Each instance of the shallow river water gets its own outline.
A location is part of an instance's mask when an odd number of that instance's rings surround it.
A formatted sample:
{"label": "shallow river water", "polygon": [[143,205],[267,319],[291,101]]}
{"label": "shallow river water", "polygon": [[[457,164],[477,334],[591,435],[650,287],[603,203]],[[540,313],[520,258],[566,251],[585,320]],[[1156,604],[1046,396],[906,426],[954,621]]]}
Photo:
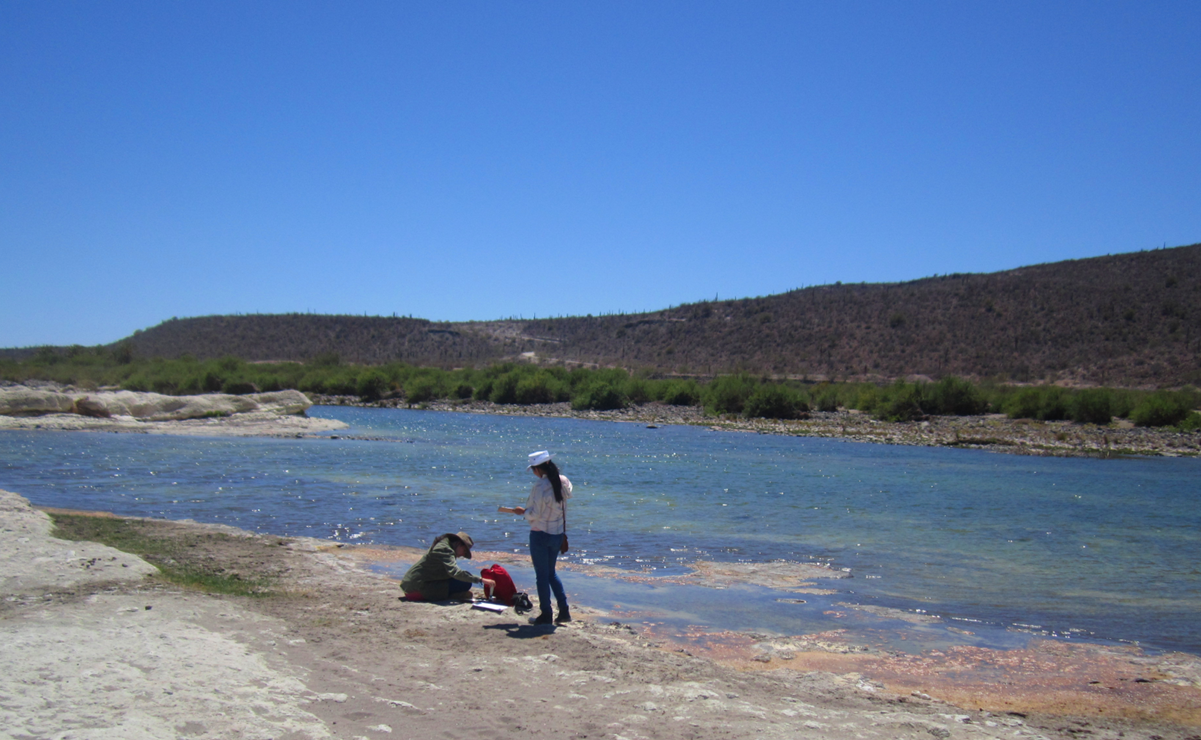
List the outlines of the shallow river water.
{"label": "shallow river water", "polygon": [[[583,566],[565,577],[580,602],[601,601],[674,625],[804,634],[831,628],[839,604],[854,603],[883,613],[939,615],[969,629],[976,644],[1003,646],[1028,633],[1138,643],[1147,648],[1201,652],[1201,459],[1105,459],[1015,457],[981,451],[876,445],[832,440],[712,431],[706,428],[397,410],[314,407],[309,416],[338,418],[351,426],[322,439],[233,439],[83,432],[0,432],[0,487],[20,493],[37,505],[109,511],[119,514],[226,523],[250,530],[368,544],[422,546],[438,533],[466,529],[482,550],[524,552],[527,528],[519,518],[496,513],[497,506],[522,504],[533,478],[525,469],[526,453],[549,447],[576,488],[568,522],[573,550],[566,559]],[[821,562],[851,577],[818,582],[834,594],[787,594],[751,585],[717,590],[671,585],[666,578],[687,573],[694,562]],[[600,565],[644,576],[629,581],[588,577]],[[888,629],[878,617],[870,629]]]}

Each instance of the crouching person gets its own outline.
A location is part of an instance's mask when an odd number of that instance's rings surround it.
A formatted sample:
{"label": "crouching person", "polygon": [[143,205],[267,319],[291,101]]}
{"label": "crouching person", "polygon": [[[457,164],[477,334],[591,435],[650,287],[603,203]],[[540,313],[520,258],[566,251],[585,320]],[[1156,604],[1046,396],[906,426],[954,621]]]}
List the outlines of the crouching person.
{"label": "crouching person", "polygon": [[486,591],[495,587],[494,582],[471,573],[457,566],[457,558],[471,559],[472,538],[463,531],[456,534],[444,534],[437,537],[429,549],[406,573],[401,582],[401,587],[405,594],[404,599],[412,601],[441,601],[453,598],[469,601],[471,585],[475,583],[484,584]]}

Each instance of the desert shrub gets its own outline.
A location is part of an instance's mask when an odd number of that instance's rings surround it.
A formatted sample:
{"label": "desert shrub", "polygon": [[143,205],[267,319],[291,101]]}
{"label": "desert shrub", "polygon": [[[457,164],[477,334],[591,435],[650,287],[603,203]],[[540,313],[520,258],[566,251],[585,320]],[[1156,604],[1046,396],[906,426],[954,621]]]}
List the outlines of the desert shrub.
{"label": "desert shrub", "polygon": [[383,373],[377,369],[373,369],[358,375],[356,386],[356,394],[365,401],[378,401],[390,388],[390,383]]}
{"label": "desert shrub", "polygon": [[[190,373],[183,374],[178,381],[174,383],[175,387],[174,391],[169,393],[165,390],[160,390],[156,391],[164,394],[189,395],[195,395],[203,392],[203,379],[202,374],[197,370]],[[162,387],[166,387],[165,382]]]}
{"label": "desert shrub", "polygon": [[[513,363],[504,363],[500,365],[493,365],[470,374],[470,382],[474,389],[472,397],[479,401],[491,401],[499,379],[513,370],[515,366]],[[514,381],[511,391],[515,392],[516,385]]]}
{"label": "desert shrub", "polygon": [[151,390],[151,381],[144,375],[139,373],[131,376],[125,379],[121,382],[120,387],[124,390],[139,392],[147,392]]}
{"label": "desert shrub", "polygon": [[1078,392],[1072,396],[1069,405],[1071,419],[1076,422],[1106,425],[1112,421],[1112,408],[1110,392],[1104,389],[1086,389]]}
{"label": "desert shrub", "polygon": [[45,346],[37,348],[31,362],[35,364],[51,366],[57,364],[63,359],[53,347]]}
{"label": "desert shrub", "polygon": [[328,393],[336,395],[357,395],[357,374],[353,369],[345,368],[337,372],[333,373],[326,379],[325,383]]}
{"label": "desert shrub", "polygon": [[835,412],[842,405],[840,395],[837,388],[828,383],[822,383],[815,387],[811,392],[810,396],[813,407],[822,412]]}
{"label": "desert shrub", "polygon": [[223,377],[215,370],[210,369],[204,372],[201,378],[201,391],[205,393],[213,393],[221,391],[225,381]]}
{"label": "desert shrub", "polygon": [[226,394],[235,395],[242,395],[260,392],[253,382],[245,380],[227,380],[222,385],[221,392]]}
{"label": "desert shrub", "polygon": [[225,375],[235,375],[244,372],[246,365],[241,359],[231,356],[226,356],[217,360],[215,364],[218,369]]}
{"label": "desert shrub", "polygon": [[486,401],[490,400],[493,388],[494,378],[485,377],[478,381],[474,387],[472,395],[473,399],[479,401]]}
{"label": "desert shrub", "polygon": [[166,395],[175,395],[180,393],[179,383],[171,378],[157,376],[149,380],[149,390],[155,393]]}
{"label": "desert shrub", "polygon": [[784,385],[773,383],[759,385],[746,400],[742,414],[749,418],[795,419],[808,411],[808,404],[796,390]]}
{"label": "desert shrub", "polygon": [[255,384],[263,392],[272,392],[292,388],[297,388],[303,373],[303,367],[296,363],[281,364],[274,366],[255,366],[255,371],[252,377]]}
{"label": "desert shrub", "polygon": [[555,400],[555,389],[551,387],[552,378],[542,372],[536,372],[536,374],[520,377],[513,390],[513,403],[518,404],[552,404]]}
{"label": "desert shrub", "polygon": [[702,398],[706,412],[716,414],[742,414],[747,400],[755,390],[756,381],[744,374],[717,377],[705,387]]}
{"label": "desert shrub", "polygon": [[899,380],[884,391],[882,401],[877,404],[875,415],[881,420],[893,422],[907,422],[921,419],[924,415],[922,408],[922,386],[916,383],[910,384]]}
{"label": "desert shrub", "polygon": [[853,407],[866,413],[874,413],[876,406],[881,402],[881,395],[880,390],[876,385],[866,384],[858,389],[853,403]]}
{"label": "desert shrub", "polygon": [[598,382],[615,386],[624,391],[626,384],[630,380],[630,375],[626,370],[618,368],[608,368],[594,369],[580,368],[570,372],[569,379],[573,392],[583,386]]}
{"label": "desert shrub", "polygon": [[1063,420],[1069,417],[1069,400],[1067,392],[1061,388],[1053,386],[1026,387],[1009,396],[1004,405],[1004,411],[1011,418],[1027,418],[1048,421]]}
{"label": "desert shrub", "polygon": [[632,377],[625,382],[623,391],[629,403],[636,405],[641,405],[653,399],[654,395],[651,382],[644,378]]}
{"label": "desert shrub", "polygon": [[264,392],[272,392],[287,389],[298,389],[301,381],[306,371],[305,366],[299,363],[288,362],[268,365],[255,365],[251,367],[251,377],[254,383]]}
{"label": "desert shrub", "polygon": [[322,394],[326,393],[325,377],[323,373],[309,371],[305,373],[297,384],[297,390],[307,393]]}
{"label": "desert shrub", "polygon": [[1003,405],[1004,412],[1012,419],[1037,419],[1042,395],[1038,388],[1022,388],[1011,394],[1004,400]]}
{"label": "desert shrub", "polygon": [[688,406],[697,405],[701,399],[701,388],[694,380],[673,380],[665,382],[661,387],[659,397],[662,402],[670,405],[681,406]]}
{"label": "desert shrub", "polygon": [[1185,420],[1193,410],[1192,400],[1186,393],[1157,392],[1146,397],[1131,411],[1130,418],[1137,426],[1148,427],[1166,426],[1179,424]]}
{"label": "desert shrub", "polygon": [[553,402],[569,402],[573,394],[573,390],[566,371],[559,368],[551,368],[543,371],[547,377],[547,381],[553,392]]}
{"label": "desert shrub", "polygon": [[624,408],[627,404],[620,386],[602,379],[596,379],[582,385],[575,390],[571,400],[572,408],[578,410],[608,410]]}
{"label": "desert shrub", "polygon": [[1177,429],[1182,432],[1186,432],[1201,431],[1201,413],[1192,410],[1177,426]]}
{"label": "desert shrub", "polygon": [[132,343],[127,340],[121,342],[113,348],[111,356],[113,362],[119,365],[127,365],[133,362],[135,358],[135,352]]}
{"label": "desert shrub", "polygon": [[1134,391],[1127,389],[1106,389],[1110,396],[1110,409],[1112,416],[1120,418],[1128,418],[1136,405],[1141,399],[1143,394],[1138,391]]}
{"label": "desert shrub", "polygon": [[1044,421],[1053,421],[1064,420],[1069,417],[1069,394],[1062,388],[1052,386],[1044,388],[1037,418]]}
{"label": "desert shrub", "polygon": [[436,378],[426,375],[410,377],[404,388],[405,400],[410,405],[415,404],[426,403],[440,397],[438,384]]}
{"label": "desert shrub", "polygon": [[977,387],[967,380],[953,376],[947,376],[931,386],[923,389],[921,406],[924,412],[929,414],[962,416],[984,414],[988,409],[988,403],[984,395]]}
{"label": "desert shrub", "polygon": [[262,381],[257,384],[262,392],[270,393],[286,389],[292,387],[291,385],[286,385],[282,383],[279,377],[275,375],[270,375],[265,377]]}
{"label": "desert shrub", "polygon": [[499,404],[512,404],[517,402],[517,386],[520,381],[518,374],[514,372],[509,372],[494,379],[491,385],[491,390],[488,398],[491,402]]}

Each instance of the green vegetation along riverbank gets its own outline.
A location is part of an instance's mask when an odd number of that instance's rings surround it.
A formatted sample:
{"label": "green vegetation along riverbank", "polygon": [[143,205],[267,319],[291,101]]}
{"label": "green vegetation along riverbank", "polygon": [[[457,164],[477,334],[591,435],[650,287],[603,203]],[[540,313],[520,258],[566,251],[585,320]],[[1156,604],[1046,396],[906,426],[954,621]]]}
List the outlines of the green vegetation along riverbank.
{"label": "green vegetation along riverbank", "polygon": [[394,363],[373,366],[344,364],[335,356],[324,356],[307,363],[248,363],[236,358],[202,361],[191,359],[139,359],[127,354],[81,350],[64,354],[45,352],[24,361],[0,361],[0,382],[52,382],[85,390],[103,387],[175,395],[211,393],[242,394],[295,388],[322,402],[532,414],[608,416],[654,423],[687,423],[781,433],[847,437],[894,443],[975,446],[1045,454],[1132,454],[1190,454],[1201,434],[1201,392],[1194,388],[1156,390],[1013,385],[996,382],[974,383],[958,377],[900,380],[883,386],[871,383],[814,383],[801,379],[775,379],[742,374],[703,378],[658,375],[615,368],[554,367],[515,363],[449,370]]}

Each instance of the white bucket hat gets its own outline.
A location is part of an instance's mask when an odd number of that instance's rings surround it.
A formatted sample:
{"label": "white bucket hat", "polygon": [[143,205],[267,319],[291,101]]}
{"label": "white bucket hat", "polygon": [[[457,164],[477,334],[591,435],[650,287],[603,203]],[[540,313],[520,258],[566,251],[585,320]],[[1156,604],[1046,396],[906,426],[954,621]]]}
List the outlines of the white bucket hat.
{"label": "white bucket hat", "polygon": [[529,465],[527,465],[527,469],[540,465],[551,460],[553,456],[547,451],[543,450],[528,454]]}

